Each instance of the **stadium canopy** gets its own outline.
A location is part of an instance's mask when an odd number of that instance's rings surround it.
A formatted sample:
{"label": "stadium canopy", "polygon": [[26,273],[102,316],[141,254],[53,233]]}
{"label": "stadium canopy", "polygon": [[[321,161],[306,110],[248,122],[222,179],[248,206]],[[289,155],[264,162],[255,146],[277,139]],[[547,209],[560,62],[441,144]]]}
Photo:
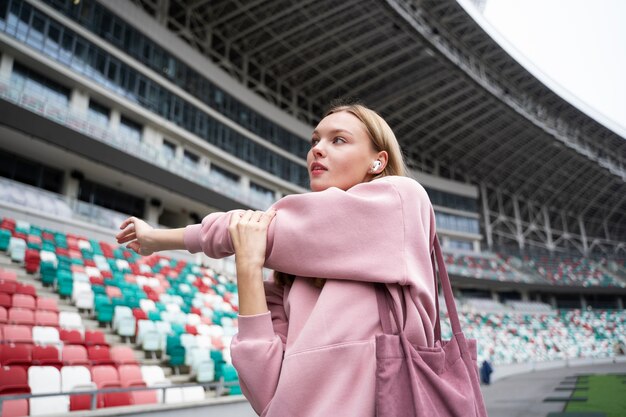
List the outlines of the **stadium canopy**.
{"label": "stadium canopy", "polygon": [[626,135],[564,99],[505,51],[470,13],[467,4],[449,0],[309,0],[295,1],[267,0],[133,0],[137,4],[193,47],[210,58],[246,86],[295,117],[313,126],[335,98],[357,99],[380,112],[392,127],[413,167],[423,171],[477,184],[559,212],[567,212],[573,226],[583,219],[588,236],[610,236],[613,241],[626,242]]}

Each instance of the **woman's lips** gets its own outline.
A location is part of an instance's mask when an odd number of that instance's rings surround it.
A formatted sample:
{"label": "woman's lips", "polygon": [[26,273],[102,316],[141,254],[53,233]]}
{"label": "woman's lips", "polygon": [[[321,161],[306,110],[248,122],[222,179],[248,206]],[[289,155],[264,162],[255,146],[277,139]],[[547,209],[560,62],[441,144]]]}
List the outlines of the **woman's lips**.
{"label": "woman's lips", "polygon": [[327,169],[324,165],[318,162],[315,162],[311,164],[311,175],[316,176],[322,175]]}

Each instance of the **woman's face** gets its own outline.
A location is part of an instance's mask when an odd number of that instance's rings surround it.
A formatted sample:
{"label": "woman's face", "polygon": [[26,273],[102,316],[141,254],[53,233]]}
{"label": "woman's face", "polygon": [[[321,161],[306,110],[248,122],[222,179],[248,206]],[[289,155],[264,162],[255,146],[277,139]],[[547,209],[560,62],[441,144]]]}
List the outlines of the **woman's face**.
{"label": "woman's face", "polygon": [[[364,124],[354,115],[345,111],[341,111],[329,115],[322,119],[312,134],[311,147],[307,155],[307,165],[309,169],[311,191],[321,191],[334,186],[346,190],[359,183],[371,180],[374,176],[368,172],[380,154],[375,151]],[[381,160],[383,165],[375,172],[380,173],[386,162]]]}

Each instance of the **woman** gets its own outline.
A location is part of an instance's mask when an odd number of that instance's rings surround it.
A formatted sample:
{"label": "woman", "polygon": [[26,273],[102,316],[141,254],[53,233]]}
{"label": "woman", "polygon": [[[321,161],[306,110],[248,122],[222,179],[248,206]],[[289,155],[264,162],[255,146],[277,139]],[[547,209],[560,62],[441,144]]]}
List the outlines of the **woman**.
{"label": "woman", "polygon": [[[413,344],[430,347],[434,346],[435,292],[431,255],[435,233],[434,211],[424,188],[406,176],[399,145],[387,123],[376,113],[360,105],[334,107],[313,131],[310,150],[307,156],[312,193],[287,196],[276,202],[268,212],[236,211],[210,214],[199,224],[169,231],[153,230],[142,221],[131,218],[122,223],[118,241],[144,255],[163,249],[186,249],[193,253],[201,251],[214,259],[236,254],[240,300],[239,331],[231,345],[232,361],[239,373],[242,390],[257,413],[267,416],[373,416],[375,384],[375,335],[382,333],[373,281],[396,285],[388,286],[397,304],[402,306],[400,321],[405,322],[405,333]],[[274,280],[263,282],[261,272],[262,265],[276,271]]]}

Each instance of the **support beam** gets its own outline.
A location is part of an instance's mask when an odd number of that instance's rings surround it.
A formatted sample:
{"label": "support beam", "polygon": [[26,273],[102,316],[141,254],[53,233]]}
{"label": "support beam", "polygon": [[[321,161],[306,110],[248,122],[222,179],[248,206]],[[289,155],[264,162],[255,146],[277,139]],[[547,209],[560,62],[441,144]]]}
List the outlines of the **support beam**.
{"label": "support beam", "polygon": [[481,195],[483,214],[485,229],[485,233],[489,250],[493,250],[493,233],[489,210],[487,195],[487,188],[484,182],[480,184]]}

